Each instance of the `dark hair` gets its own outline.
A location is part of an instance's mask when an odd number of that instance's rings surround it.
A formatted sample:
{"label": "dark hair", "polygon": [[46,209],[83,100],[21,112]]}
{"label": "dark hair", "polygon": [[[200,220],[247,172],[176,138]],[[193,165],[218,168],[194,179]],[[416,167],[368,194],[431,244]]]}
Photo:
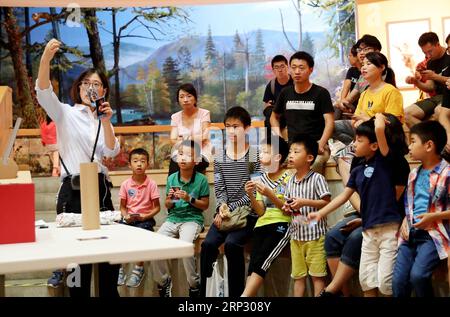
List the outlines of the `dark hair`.
{"label": "dark hair", "polygon": [[448,43],[450,40],[450,33],[449,33],[446,38],[445,42]]}
{"label": "dark hair", "polygon": [[131,162],[132,156],[135,155],[144,155],[146,158],[148,163],[149,161],[149,154],[145,149],[141,148],[135,148],[137,149],[133,149],[129,154],[129,162]]}
{"label": "dark hair", "polygon": [[375,36],[367,34],[366,34],[362,36],[357,43],[358,43],[358,48],[361,44],[365,44],[366,47],[370,47],[375,49],[376,50],[381,51],[382,47],[381,43],[380,42]]}
{"label": "dark hair", "polygon": [[318,154],[318,144],[316,140],[315,140],[310,136],[306,134],[296,134],[292,139],[290,143],[290,147],[294,144],[300,144],[304,146],[305,150],[308,154],[313,156],[313,161],[312,159],[311,165],[313,164]]}
{"label": "dark hair", "polygon": [[189,83],[185,83],[180,86],[179,87],[176,94],[177,98],[177,102],[179,105],[179,94],[180,90],[186,91],[188,93],[195,97],[196,101],[195,106],[197,106],[197,92],[193,84]]}
{"label": "dark hair", "polygon": [[[281,137],[279,135],[271,134],[269,136],[261,141],[261,144],[266,144],[271,146],[273,145],[277,145],[278,143],[278,147],[276,152],[281,155],[280,165],[284,163],[289,153],[289,146],[287,142]],[[272,147],[272,150],[274,150],[274,147]]]}
{"label": "dark hair", "polygon": [[365,55],[365,56],[372,64],[381,69],[384,65],[384,71],[383,69],[382,75],[386,76],[384,80],[385,82],[390,84],[396,87],[395,76],[394,72],[393,71],[388,65],[388,61],[385,55],[379,52],[370,52]]}
{"label": "dark hair", "polygon": [[240,120],[243,124],[245,128],[251,125],[251,119],[250,115],[247,110],[242,107],[238,106],[236,106],[231,108],[226,112],[223,123],[225,124],[227,120],[231,118]]}
{"label": "dark hair", "polygon": [[394,153],[399,154],[404,156],[409,152],[407,143],[406,142],[406,138],[401,121],[394,115],[390,113],[382,113],[387,119],[390,123],[385,125],[385,133],[386,137],[390,150]]}
{"label": "dark hair", "polygon": [[194,158],[196,162],[198,158],[200,158],[201,153],[201,149],[199,144],[196,141],[192,140],[183,140],[180,144],[178,148],[179,149],[184,146],[189,147],[194,150]]}
{"label": "dark hair", "polygon": [[80,74],[77,79],[73,82],[70,92],[70,96],[73,102],[79,104],[83,103],[82,102],[79,89],[80,86],[82,81],[93,74],[97,74],[100,78],[103,86],[104,91],[106,88],[105,100],[107,101],[109,98],[110,88],[108,79],[104,73],[98,69],[93,68],[89,68]]}
{"label": "dark hair", "polygon": [[378,141],[377,140],[375,132],[374,118],[373,116],[370,120],[362,122],[356,129],[355,135],[360,136],[364,136],[368,138],[370,143],[374,143]]}
{"label": "dark hair", "polygon": [[287,66],[288,62],[288,61],[286,57],[282,55],[277,55],[273,57],[271,61],[271,67],[273,68],[275,63],[280,62],[284,62]]}
{"label": "dark hair", "polygon": [[298,51],[295,53],[290,57],[289,63],[290,65],[293,59],[297,59],[306,61],[306,62],[310,68],[313,68],[314,66],[314,60],[312,56],[308,53],[304,51]]}
{"label": "dark hair", "polygon": [[440,155],[445,146],[447,142],[447,137],[445,128],[437,121],[432,121],[431,120],[427,121],[421,122],[411,127],[410,132],[411,135],[414,134],[418,136],[423,143],[428,142],[426,141],[431,141],[435,144],[436,154]]}
{"label": "dark hair", "polygon": [[353,57],[357,57],[357,50],[359,46],[358,44],[355,44],[351,47],[350,52],[351,53]]}
{"label": "dark hair", "polygon": [[419,37],[418,44],[421,47],[429,43],[433,45],[439,44],[439,39],[436,33],[432,32],[427,32],[425,33],[424,33]]}

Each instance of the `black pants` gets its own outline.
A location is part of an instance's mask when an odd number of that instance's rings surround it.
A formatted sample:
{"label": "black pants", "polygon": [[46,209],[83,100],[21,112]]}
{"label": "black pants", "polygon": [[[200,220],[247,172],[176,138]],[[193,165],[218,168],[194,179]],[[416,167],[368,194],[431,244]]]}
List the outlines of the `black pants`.
{"label": "black pants", "polygon": [[[99,285],[99,297],[120,297],[117,289],[117,283],[119,271],[121,265],[112,265],[108,263],[99,263],[98,277]],[[71,297],[80,297],[87,298],[91,296],[91,288],[92,264],[82,264],[79,271],[81,273],[80,280],[80,287],[75,286],[73,287],[69,287],[69,292]],[[68,279],[74,271],[68,271]]]}
{"label": "black pants", "polygon": [[219,231],[215,225],[211,225],[207,235],[201,246],[200,266],[201,270],[201,296],[205,298],[206,292],[206,283],[207,277],[211,277],[213,269],[212,265],[216,260],[219,253],[218,249],[224,242],[224,251],[227,259],[228,275],[229,297],[240,297],[245,287],[245,269],[244,246],[252,235],[254,226],[256,222],[257,218],[252,216],[247,216],[247,227],[238,230],[227,232]]}
{"label": "black pants", "polygon": [[[72,189],[70,177],[65,177],[58,193],[57,204],[57,214],[64,213],[81,213],[81,204],[80,191]],[[112,186],[103,173],[98,173],[99,193],[99,199],[100,211],[111,210],[115,210],[111,199],[111,194],[110,189]]]}
{"label": "black pants", "polygon": [[[81,213],[81,204],[80,191],[72,189],[70,177],[65,177],[58,193],[57,204],[57,213],[59,214],[63,212],[70,213]],[[99,263],[99,297],[119,297],[117,289],[117,282],[120,265],[111,265],[108,263]],[[80,287],[69,287],[70,297],[88,297],[90,296],[92,268],[92,264],[84,264],[80,266],[80,279],[81,283]],[[98,173],[99,193],[99,200],[100,210],[114,210],[110,192],[111,184],[103,173]],[[70,277],[70,272],[68,272]]]}

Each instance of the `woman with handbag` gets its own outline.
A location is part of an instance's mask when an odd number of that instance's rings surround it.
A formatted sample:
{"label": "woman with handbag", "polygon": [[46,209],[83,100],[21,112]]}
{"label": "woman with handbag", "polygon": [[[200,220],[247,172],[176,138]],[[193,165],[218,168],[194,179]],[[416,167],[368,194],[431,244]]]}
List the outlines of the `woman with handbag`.
{"label": "woman with handbag", "polygon": [[[107,101],[109,94],[109,84],[106,76],[100,71],[93,69],[86,70],[73,82],[71,90],[71,97],[75,104],[71,106],[60,102],[54,92],[50,82],[50,63],[62,44],[54,38],[47,43],[41,58],[36,86],[37,98],[40,104],[57,126],[58,148],[60,152],[62,168],[61,172],[62,184],[58,193],[57,204],[57,212],[80,213],[81,209],[79,185],[79,179],[80,163],[97,161],[99,168],[99,190],[100,210],[114,210],[111,198],[110,187],[111,185],[107,177],[107,168],[100,163],[104,156],[113,157],[117,155],[120,147],[111,123],[112,109]],[[112,265],[102,262],[99,266],[99,296],[119,297],[116,284],[120,265]],[[81,283],[78,287],[69,287],[71,297],[89,297],[92,266],[92,264],[80,265]],[[104,96],[103,102],[94,103],[98,97]]]}

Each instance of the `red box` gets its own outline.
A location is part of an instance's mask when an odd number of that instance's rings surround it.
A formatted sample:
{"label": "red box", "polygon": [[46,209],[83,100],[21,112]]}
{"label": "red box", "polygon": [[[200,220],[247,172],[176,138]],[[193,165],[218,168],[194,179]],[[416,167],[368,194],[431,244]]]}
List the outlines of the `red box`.
{"label": "red box", "polygon": [[35,235],[35,207],[34,184],[30,183],[31,184],[10,184],[0,185],[0,244],[33,242],[36,240]]}

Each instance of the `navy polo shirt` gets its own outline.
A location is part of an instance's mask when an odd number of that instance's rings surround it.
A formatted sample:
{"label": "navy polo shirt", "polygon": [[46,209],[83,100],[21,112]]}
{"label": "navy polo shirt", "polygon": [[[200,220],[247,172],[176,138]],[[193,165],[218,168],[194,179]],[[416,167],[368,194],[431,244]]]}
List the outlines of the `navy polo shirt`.
{"label": "navy polo shirt", "polygon": [[402,216],[399,211],[399,205],[396,200],[396,193],[395,186],[398,185],[406,186],[409,170],[409,166],[404,157],[400,159],[390,154],[385,157],[378,151],[374,157],[367,161],[363,160],[360,164],[354,167],[351,172],[347,187],[351,188],[356,190],[360,196],[361,200],[361,211],[362,225],[364,230],[369,229],[375,226],[389,223],[402,222]]}

